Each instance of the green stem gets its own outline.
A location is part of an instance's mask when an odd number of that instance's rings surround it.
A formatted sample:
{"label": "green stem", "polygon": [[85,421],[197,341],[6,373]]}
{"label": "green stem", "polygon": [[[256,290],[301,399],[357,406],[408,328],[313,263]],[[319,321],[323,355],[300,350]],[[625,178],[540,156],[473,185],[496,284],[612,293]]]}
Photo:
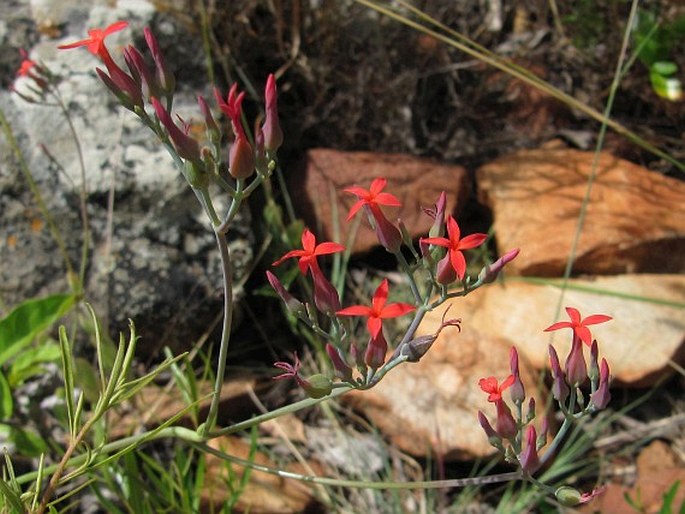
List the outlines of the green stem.
{"label": "green stem", "polygon": [[215,229],[215,234],[220,253],[222,266],[224,297],[224,309],[222,326],[222,330],[214,389],[209,411],[205,424],[201,427],[200,432],[203,435],[210,433],[216,423],[227,361],[227,356],[232,324],[233,312],[233,303],[232,266],[230,252],[225,234]]}
{"label": "green stem", "polygon": [[522,479],[523,475],[520,471],[510,472],[479,477],[428,481],[398,482],[381,481],[373,482],[366,480],[348,480],[333,478],[312,476],[286,471],[257,464],[253,461],[243,459],[226,454],[217,449],[202,443],[191,443],[200,451],[211,454],[223,460],[243,466],[247,468],[286,478],[305,482],[338,487],[379,490],[402,490],[425,489],[458,488],[499,483]]}
{"label": "green stem", "polygon": [[408,279],[411,290],[417,303],[425,303],[418,289],[418,287],[414,279],[413,273],[409,265],[401,251],[398,251],[395,255],[401,267],[405,273]]}

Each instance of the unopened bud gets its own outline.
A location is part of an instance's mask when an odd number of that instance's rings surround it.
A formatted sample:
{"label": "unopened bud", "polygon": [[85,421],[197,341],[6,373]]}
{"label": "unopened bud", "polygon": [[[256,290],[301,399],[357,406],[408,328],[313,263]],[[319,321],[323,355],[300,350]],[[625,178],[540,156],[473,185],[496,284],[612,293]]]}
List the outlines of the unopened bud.
{"label": "unopened bud", "polygon": [[288,310],[296,316],[303,314],[306,312],[304,305],[287,291],[278,278],[271,271],[266,271],[267,278],[270,284],[285,304]]}
{"label": "unopened bud", "polygon": [[305,379],[301,379],[300,384],[310,398],[316,399],[323,398],[332,392],[332,381],[326,376],[322,374],[316,374]]}
{"label": "unopened bud", "polygon": [[327,353],[333,365],[337,377],[348,382],[352,380],[352,370],[343,359],[339,349],[335,348],[331,343],[327,343],[325,347]]}
{"label": "unopened bud", "polygon": [[522,382],[520,378],[519,367],[519,360],[517,351],[515,347],[512,347],[510,351],[510,367],[511,373],[514,378],[514,381],[511,386],[510,393],[512,401],[516,404],[521,404],[525,399],[525,390]]}
{"label": "unopened bud", "polygon": [[478,413],[478,420],[486,435],[490,444],[499,450],[503,450],[501,437],[497,433],[493,428],[484,413],[479,410]]}
{"label": "unopened bud", "polygon": [[266,115],[264,124],[262,128],[264,135],[264,146],[270,154],[274,154],[283,143],[283,133],[280,126],[277,105],[277,95],[275,77],[271,73],[268,77],[265,88],[265,93]]}
{"label": "unopened bud", "polygon": [[369,342],[364,357],[364,361],[367,366],[372,369],[378,369],[384,364],[388,346],[387,342],[381,330],[376,337],[372,337]]}
{"label": "unopened bud", "polygon": [[502,270],[504,266],[516,258],[520,251],[517,247],[516,249],[511,250],[505,254],[493,263],[482,268],[478,278],[484,283],[490,283],[494,281]]}
{"label": "unopened bud", "polygon": [[574,488],[567,486],[563,486],[558,488],[555,492],[555,497],[563,506],[572,507],[579,504],[582,496],[581,492]]}
{"label": "unopened bud", "polygon": [[375,230],[378,241],[387,250],[392,253],[398,253],[402,244],[402,236],[399,229],[396,226],[389,222],[378,206],[372,204],[370,207],[375,224]]}
{"label": "unopened bud", "polygon": [[238,134],[230,148],[229,153],[229,172],[234,179],[245,179],[252,175],[255,169],[255,159],[254,150],[246,138],[242,134]]}
{"label": "unopened bud", "polygon": [[570,385],[577,386],[583,383],[587,378],[587,365],[584,357],[581,339],[578,336],[574,335],[571,349],[565,363],[566,379]]}
{"label": "unopened bud", "polygon": [[611,395],[609,390],[610,372],[607,361],[603,358],[600,366],[599,377],[599,386],[595,392],[591,394],[590,399],[596,409],[602,409],[606,407],[611,399]]}
{"label": "unopened bud", "polygon": [[540,463],[537,451],[536,443],[537,441],[537,434],[534,425],[528,425],[526,432],[526,445],[519,460],[522,470],[527,473],[530,474],[534,473],[540,467]]}

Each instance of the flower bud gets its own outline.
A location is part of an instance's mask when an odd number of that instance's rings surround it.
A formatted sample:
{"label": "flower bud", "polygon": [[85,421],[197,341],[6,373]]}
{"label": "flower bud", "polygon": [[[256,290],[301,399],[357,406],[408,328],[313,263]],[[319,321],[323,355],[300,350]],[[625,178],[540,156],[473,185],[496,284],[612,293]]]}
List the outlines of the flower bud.
{"label": "flower bud", "polygon": [[204,164],[189,160],[184,161],[184,175],[189,185],[195,189],[200,190],[206,189],[209,185],[211,176],[206,171]]}
{"label": "flower bud", "polygon": [[264,134],[264,146],[270,154],[274,154],[283,143],[283,133],[280,126],[277,107],[277,96],[275,79],[273,74],[269,74],[265,88],[265,102],[266,112],[265,121],[262,130]]}
{"label": "flower bud", "polygon": [[352,343],[350,347],[350,354],[357,368],[362,375],[366,375],[367,367],[364,361],[364,353],[359,348],[356,343]]}
{"label": "flower bud", "polygon": [[593,339],[590,349],[590,358],[588,371],[588,375],[591,381],[591,382],[595,383],[599,377],[598,345],[597,341]]}
{"label": "flower bud", "polygon": [[521,404],[525,399],[525,390],[519,374],[519,363],[518,354],[516,348],[512,347],[510,351],[510,365],[511,373],[514,378],[514,381],[510,388],[510,393],[512,401],[516,404]]}
{"label": "flower bud", "polygon": [[339,349],[335,348],[331,343],[327,343],[325,347],[326,352],[331,360],[337,377],[345,381],[352,381],[352,370],[343,359]]}
{"label": "flower bud", "polygon": [[403,345],[398,349],[400,355],[407,356],[407,362],[419,362],[420,360],[427,352],[431,347],[437,338],[437,334],[430,334],[417,337]]}
{"label": "flower bud", "polygon": [[537,451],[537,434],[534,425],[528,425],[526,432],[526,446],[521,455],[519,460],[522,470],[527,473],[530,474],[534,473],[540,467],[540,463]]}
{"label": "flower bud", "polygon": [[151,103],[160,122],[166,130],[172,143],[178,154],[181,158],[192,161],[197,162],[201,161],[200,149],[199,145],[195,139],[189,136],[176,125],[167,111],[156,98],[152,98]]}
{"label": "flower bud", "polygon": [[502,441],[501,437],[497,433],[493,428],[487,418],[483,412],[479,410],[478,413],[478,420],[481,426],[486,434],[489,443],[496,448],[501,451],[503,450]]}
{"label": "flower bud", "polygon": [[609,390],[610,372],[607,361],[603,358],[600,366],[599,375],[599,386],[595,392],[591,394],[590,399],[596,409],[604,409],[608,404],[611,398],[611,395]]}
{"label": "flower bud", "polygon": [[399,252],[402,242],[402,236],[399,230],[396,226],[389,222],[378,206],[372,204],[370,207],[371,214],[375,222],[375,230],[377,238],[380,244],[390,252],[395,253]]}
{"label": "flower bud", "polygon": [[581,493],[577,489],[567,486],[563,486],[558,488],[555,492],[555,496],[558,501],[564,506],[568,507],[572,507],[578,505],[581,499]]}
{"label": "flower bud", "polygon": [[334,316],[337,311],[341,310],[341,307],[338,293],[334,286],[327,280],[318,266],[311,266],[311,270],[314,286],[313,290],[315,304],[318,310],[329,316]]}
{"label": "flower bud", "polygon": [[175,88],[175,78],[171,70],[167,65],[164,59],[156,39],[149,27],[144,27],[144,36],[149,49],[155,63],[156,71],[156,81],[159,87],[167,98],[172,98]]}
{"label": "flower bud", "polygon": [[221,139],[221,132],[206,101],[202,95],[198,95],[197,100],[204,119],[209,141],[215,146],[219,146]]}
{"label": "flower bud", "polygon": [[304,379],[300,379],[300,384],[310,398],[316,399],[323,398],[332,392],[332,382],[329,378],[322,374],[316,374]]}
{"label": "flower bud", "polygon": [[239,134],[234,141],[229,151],[229,172],[234,179],[246,179],[255,171],[255,159],[254,150],[246,138]]}
{"label": "flower bud", "polygon": [[508,406],[504,402],[503,400],[497,400],[495,403],[497,410],[497,417],[495,427],[498,434],[503,438],[513,440],[518,432],[517,424]]}
{"label": "flower bud", "polygon": [[425,213],[435,220],[434,222],[429,230],[429,237],[442,237],[444,234],[444,225],[447,197],[445,191],[442,191],[435,205],[432,209],[423,209]]}
{"label": "flower bud", "polygon": [[520,251],[517,247],[516,249],[511,250],[505,254],[492,264],[484,266],[479,274],[479,279],[484,283],[490,283],[494,281],[502,270],[504,266],[516,258]]}
{"label": "flower bud", "polygon": [[566,375],[566,379],[570,385],[577,386],[583,383],[587,378],[587,367],[583,352],[581,339],[578,336],[574,335],[571,349],[565,363]]}
{"label": "flower bud", "polygon": [[388,346],[382,330],[378,333],[376,337],[372,337],[369,342],[364,356],[364,361],[367,366],[372,369],[378,369],[384,364]]}
{"label": "flower bud", "polygon": [[436,272],[436,281],[440,284],[445,285],[449,285],[457,280],[457,275],[450,261],[449,252],[443,258],[438,261]]}
{"label": "flower bud", "polygon": [[529,401],[528,407],[528,411],[526,417],[526,422],[529,422],[533,420],[536,416],[536,404],[535,400],[532,396]]}
{"label": "flower bud", "polygon": [[296,316],[303,314],[307,311],[306,310],[303,304],[289,293],[278,279],[276,275],[269,271],[266,271],[267,278],[270,284],[285,304],[289,311]]}
{"label": "flower bud", "polygon": [[544,447],[547,441],[547,434],[549,431],[549,423],[548,419],[546,415],[542,416],[542,421],[540,431],[536,443],[536,447],[538,451]]}

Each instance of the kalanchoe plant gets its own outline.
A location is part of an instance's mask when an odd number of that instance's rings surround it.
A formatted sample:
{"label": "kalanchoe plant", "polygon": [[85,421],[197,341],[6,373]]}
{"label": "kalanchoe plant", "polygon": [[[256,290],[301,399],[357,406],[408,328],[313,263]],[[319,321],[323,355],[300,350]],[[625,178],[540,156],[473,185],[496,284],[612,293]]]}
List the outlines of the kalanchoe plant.
{"label": "kalanchoe plant", "polygon": [[[495,377],[483,378],[479,383],[482,390],[488,394],[488,401],[496,404],[496,420],[494,429],[484,413],[478,411],[478,419],[490,443],[503,455],[506,460],[520,469],[523,477],[553,494],[566,506],[587,502],[602,490],[584,495],[572,488],[564,486],[555,490],[532,476],[552,458],[572,424],[580,419],[606,407],[610,399],[609,385],[610,379],[609,367],[605,359],[598,363],[599,346],[587,326],[612,320],[610,316],[599,314],[582,319],[576,308],[566,307],[571,322],[557,322],[544,330],[548,331],[571,328],[572,346],[563,371],[555,347],[549,345],[550,365],[553,382],[552,395],[564,416],[564,421],[543,456],[538,453],[545,446],[548,429],[547,418],[543,416],[539,433],[533,422],[536,417],[534,401],[530,400],[527,414],[522,407],[525,401],[525,390],[520,378],[518,351],[513,347],[510,354],[511,374],[500,384]],[[588,373],[581,341],[591,341],[591,361]],[[589,403],[584,400],[584,393],[581,388],[589,376],[590,390]],[[514,406],[515,417],[505,401],[503,394],[508,389]]]}
{"label": "kalanchoe plant", "polygon": [[[518,249],[510,250],[474,277],[470,276],[465,252],[485,244],[488,235],[479,233],[463,236],[455,218],[446,214],[446,195],[443,191],[432,209],[424,210],[433,221],[428,237],[420,238],[417,251],[401,220],[391,223],[381,207],[400,207],[400,199],[384,191],[388,181],[377,177],[368,189],[355,185],[344,190],[358,198],[347,216],[348,222],[363,208],[380,244],[396,257],[412,302],[389,302],[390,290],[387,278],[379,284],[369,305],[342,306],[339,293],[328,278],[318,258],[344,251],[344,246],[334,242],[317,243],[314,233],[305,228],[301,238],[302,248],[289,251],[272,265],[278,266],[295,257],[302,276],[312,278],[311,296],[302,301],[289,292],[274,273],[267,272],[267,279],[291,313],[308,326],[322,341],[332,371],[302,377],[300,360],[295,353],[293,363],[277,362],[274,366],[282,371],[275,379],[292,378],[310,398],[303,407],[353,389],[373,388],[397,364],[420,361],[446,327],[461,328],[461,319],[446,319],[447,309],[436,333],[417,336],[416,331],[426,313],[440,307],[447,299],[464,296],[495,279],[505,266],[518,255]],[[211,438],[241,430],[277,416],[271,413],[217,431],[217,413],[226,366],[233,311],[231,257],[226,236],[242,203],[258,187],[268,181],[276,165],[276,152],[284,140],[278,117],[275,76],[266,78],[264,123],[257,121],[252,139],[243,123],[242,103],[245,97],[234,83],[225,98],[215,89],[219,109],[229,118],[233,141],[228,151],[222,147],[223,134],[206,101],[201,96],[197,102],[207,133],[207,146],[193,138],[186,123],[173,112],[175,79],[152,32],[145,28],[144,35],[155,68],[149,67],[142,53],[129,44],[115,60],[104,42],[108,36],[127,27],[122,20],[102,29],[91,29],[87,39],[60,46],[63,50],[84,47],[104,63],[105,70],[97,68],[97,74],[122,105],[134,113],[163,142],[179,171],[190,185],[212,226],[223,267],[224,313],[212,399],[205,422],[195,430],[169,425],[153,432],[154,437],[179,437],[201,448]],[[533,476],[549,460],[574,421],[608,405],[610,372],[606,359],[599,360],[599,348],[587,326],[608,321],[611,317],[597,314],[583,319],[576,309],[567,308],[571,321],[552,324],[547,331],[572,328],[572,349],[562,369],[555,349],[550,347],[554,394],[565,420],[544,455],[539,455],[549,433],[545,417],[536,427],[536,405],[532,398],[526,402],[526,391],[520,377],[518,352],[513,348],[510,355],[511,374],[500,382],[496,377],[482,378],[479,384],[498,413],[493,426],[486,415],[478,411],[478,420],[492,445],[521,470],[514,478],[523,478],[549,490]],[[125,351],[122,343],[111,375],[117,380],[101,380],[109,399],[121,399],[141,386],[136,379],[128,384],[125,380],[135,344]],[[95,416],[79,431],[44,491],[37,513],[45,512],[69,465],[77,464],[70,456],[82,444]],[[52,86],[52,76],[42,66],[25,56],[18,74],[35,82],[35,93],[44,98]],[[95,448],[80,472],[98,457],[146,441],[145,434]],[[600,491],[584,494],[564,486],[551,491],[565,505],[587,502]],[[405,332],[398,337],[386,338],[383,320],[411,314],[413,318]],[[368,343],[362,344],[352,330],[351,316],[367,317]],[[214,195],[220,194],[230,199],[224,212],[217,212]],[[589,367],[583,354],[583,343],[591,347]],[[589,401],[585,401],[583,386],[590,379]],[[80,419],[82,404],[80,399],[73,416]],[[38,472],[35,499],[43,487]],[[103,414],[110,404],[101,403],[97,415]],[[505,400],[507,391],[513,403],[513,410]],[[65,371],[73,365],[65,358]]]}
{"label": "kalanchoe plant", "polygon": [[[231,87],[226,102],[217,89],[215,94],[220,108],[229,118],[235,139],[228,152],[228,161],[223,158],[221,130],[203,98],[199,99],[200,114],[205,123],[210,147],[204,147],[189,133],[188,125],[179,118],[180,126],[174,119],[172,109],[175,85],[175,79],[154,35],[148,28],[143,31],[155,69],[149,68],[141,52],[131,46],[125,48],[122,57],[128,71],[119,65],[106,46],[105,39],[110,35],[127,27],[127,22],[121,21],[111,24],[106,29],[89,29],[89,38],[60,46],[63,50],[84,47],[104,63],[106,70],[97,69],[98,75],[123,106],[137,115],[143,123],[153,131],[168,150],[178,170],[192,188],[209,219],[215,234],[223,267],[224,305],[224,316],[213,398],[202,434],[213,430],[216,420],[221,386],[223,382],[233,313],[231,258],[226,235],[243,202],[259,185],[268,180],[276,165],[274,153],[283,140],[278,119],[275,78],[271,75],[267,78],[265,94],[267,106],[265,129],[269,136],[268,160],[257,168],[255,150],[250,143],[242,123],[242,103],[245,93],[238,93],[237,83]],[[218,214],[210,188],[217,185],[219,190],[231,199],[224,213]],[[332,305],[334,311],[340,305]]]}
{"label": "kalanchoe plant", "polygon": [[[389,370],[404,362],[416,362],[424,356],[443,329],[450,327],[460,327],[461,319],[445,319],[435,334],[416,336],[416,331],[425,314],[441,305],[447,299],[468,294],[487,282],[492,282],[508,262],[516,257],[518,250],[512,250],[492,265],[484,267],[477,278],[473,279],[467,275],[466,257],[463,252],[481,245],[488,237],[484,234],[474,234],[461,238],[457,221],[451,216],[445,218],[446,196],[444,192],[438,198],[434,208],[424,210],[432,219],[431,237],[419,239],[420,252],[415,249],[410,237],[403,236],[401,220],[395,225],[389,221],[381,207],[398,207],[402,205],[395,195],[385,191],[388,182],[383,178],[375,178],[368,189],[357,185],[346,187],[345,191],[357,197],[347,216],[349,222],[359,211],[364,210],[380,244],[395,255],[405,276],[405,282],[411,293],[412,302],[389,302],[390,288],[388,279],[384,279],[378,286],[369,305],[353,305],[341,308],[338,293],[327,278],[316,258],[344,250],[342,246],[333,242],[317,243],[314,235],[306,228],[302,235],[302,249],[289,251],[274,263],[276,267],[291,258],[297,258],[302,275],[310,274],[313,280],[313,300],[301,301],[287,291],[272,272],[266,273],[269,281],[289,310],[326,342],[325,346],[334,374],[342,384],[359,389],[366,389],[376,385]],[[413,314],[414,316],[406,332],[397,341],[389,341],[383,326],[383,320]],[[366,317],[368,339],[365,343],[355,336],[347,319],[352,316]],[[435,257],[445,253],[441,246],[448,246],[447,254],[442,259],[451,274],[450,280],[446,280]],[[445,285],[458,279],[461,290],[448,291]],[[403,244],[414,259],[412,263],[408,262],[403,251]],[[449,234],[449,238],[440,237],[445,233]]]}

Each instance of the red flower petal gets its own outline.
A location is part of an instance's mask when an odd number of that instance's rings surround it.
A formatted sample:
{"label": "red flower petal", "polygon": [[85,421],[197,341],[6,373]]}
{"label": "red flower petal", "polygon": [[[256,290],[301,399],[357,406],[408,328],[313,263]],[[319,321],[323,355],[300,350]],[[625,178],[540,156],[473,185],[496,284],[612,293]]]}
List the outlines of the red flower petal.
{"label": "red flower petal", "polygon": [[582,325],[590,325],[602,323],[609,321],[613,319],[611,316],[599,314],[591,315],[582,320]]}
{"label": "red flower petal", "polygon": [[385,319],[398,317],[413,311],[417,309],[414,306],[406,303],[393,303],[384,307],[378,316]]}
{"label": "red flower petal", "polygon": [[460,240],[458,246],[460,250],[476,248],[481,245],[488,238],[487,234],[478,233],[474,233]]}
{"label": "red flower petal", "polygon": [[573,328],[573,326],[570,322],[564,321],[560,321],[562,322],[557,322],[551,325],[545,329],[543,330],[546,332],[558,330],[564,328]]}
{"label": "red flower petal", "polygon": [[460,250],[456,250],[450,249],[449,256],[450,254],[450,262],[458,277],[460,281],[463,279],[466,272],[466,262],[464,257]]}

